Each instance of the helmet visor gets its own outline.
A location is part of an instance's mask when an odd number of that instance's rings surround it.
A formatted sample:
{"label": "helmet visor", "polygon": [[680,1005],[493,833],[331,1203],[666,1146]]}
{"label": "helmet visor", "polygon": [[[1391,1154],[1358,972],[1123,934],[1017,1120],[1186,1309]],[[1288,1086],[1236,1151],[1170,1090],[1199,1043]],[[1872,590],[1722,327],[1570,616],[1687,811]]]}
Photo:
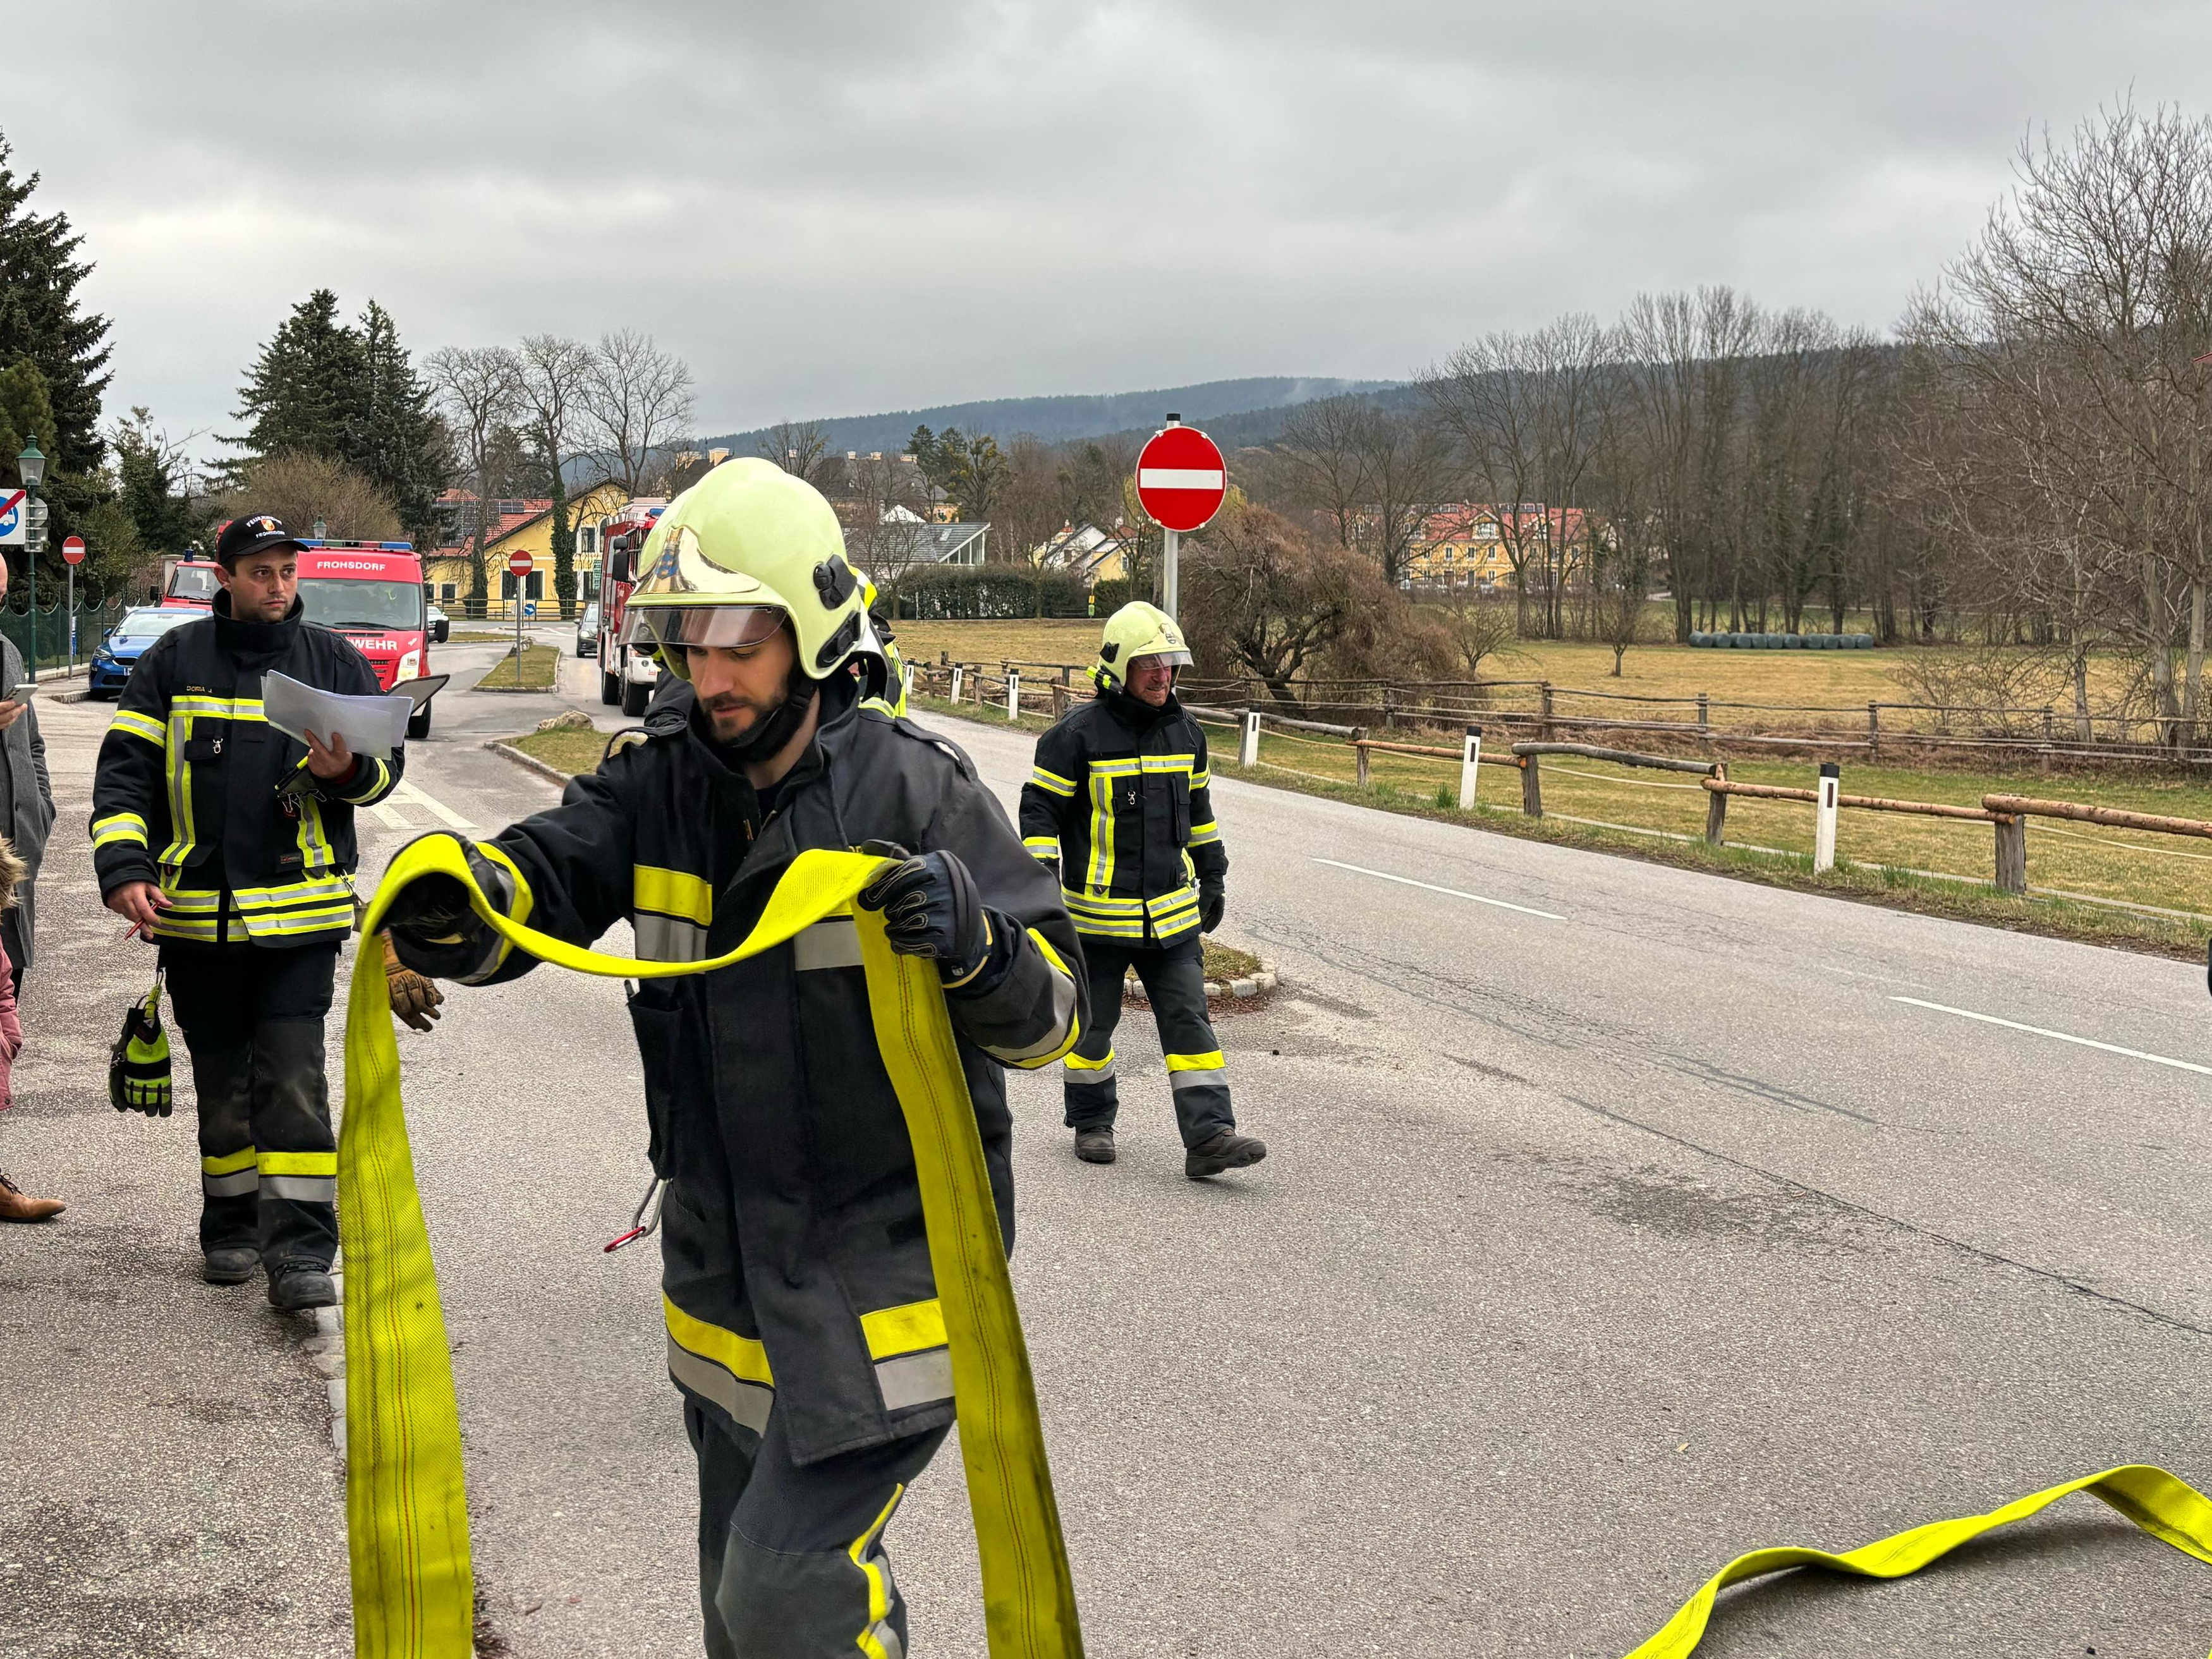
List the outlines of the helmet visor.
{"label": "helmet visor", "polygon": [[1193,660],[1192,653],[1187,648],[1150,653],[1134,657],[1130,661],[1129,667],[1133,672],[1148,663],[1157,663],[1173,667],[1189,665]]}
{"label": "helmet visor", "polygon": [[634,602],[626,606],[622,642],[627,646],[680,649],[690,647],[741,649],[757,646],[771,637],[786,621],[786,613],[781,607],[740,605],[648,605]]}

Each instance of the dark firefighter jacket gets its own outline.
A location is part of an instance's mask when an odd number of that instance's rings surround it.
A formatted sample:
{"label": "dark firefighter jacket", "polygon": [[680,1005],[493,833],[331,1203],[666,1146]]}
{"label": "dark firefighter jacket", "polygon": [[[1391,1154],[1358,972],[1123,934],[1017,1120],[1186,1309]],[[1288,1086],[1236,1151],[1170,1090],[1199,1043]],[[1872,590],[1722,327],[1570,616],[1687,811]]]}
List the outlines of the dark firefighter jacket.
{"label": "dark firefighter jacket", "polygon": [[[671,1376],[686,1394],[757,1432],[774,1407],[804,1462],[951,1421],[951,1365],[931,1268],[909,1137],[875,1038],[850,916],[822,921],[785,945],[710,975],[642,981],[630,1008],[643,1066],[652,1164],[670,1182],[662,1210],[664,1310]],[[1078,943],[1048,876],[1024,853],[1003,811],[959,750],[907,721],[857,704],[848,679],[825,681],[819,734],[775,790],[771,811],[698,732],[690,688],[670,677],[641,731],[619,735],[599,769],[572,781],[561,803],[477,848],[514,918],[581,945],[627,919],[641,957],[699,961],[741,944],[790,861],[804,848],[849,849],[869,839],[956,854],[970,869],[995,933],[991,983],[948,998],[1006,1240],[1013,1239],[1010,1131],[1002,1064],[1036,1067],[1060,1058],[1079,1036],[1085,995]],[[459,951],[477,967],[453,975],[471,983],[506,981],[534,966],[471,916]],[[451,971],[401,943],[402,956],[428,971]]]}
{"label": "dark firefighter jacket", "polygon": [[263,675],[272,671],[322,690],[349,695],[378,695],[376,673],[364,657],[338,634],[302,620],[300,604],[279,623],[238,622],[228,614],[228,597],[219,594],[214,615],[171,629],[149,647],[134,667],[99,753],[90,830],[102,895],[129,881],[155,881],[172,902],[155,930],[157,939],[289,946],[344,936],[356,921],[351,874],[358,864],[352,809],[383,799],[401,779],[404,752],[360,759],[348,777],[326,783],[307,774],[307,745],[265,723],[261,696]]}
{"label": "dark firefighter jacket", "polygon": [[1021,792],[1021,824],[1024,844],[1036,859],[1057,863],[1066,903],[1079,933],[1137,945],[1171,940],[1200,925],[1199,895],[1193,883],[1224,881],[1229,862],[1210,802],[1207,744],[1202,729],[1173,696],[1158,710],[1118,690],[1108,690],[1071,711],[1038,738],[1031,775]]}

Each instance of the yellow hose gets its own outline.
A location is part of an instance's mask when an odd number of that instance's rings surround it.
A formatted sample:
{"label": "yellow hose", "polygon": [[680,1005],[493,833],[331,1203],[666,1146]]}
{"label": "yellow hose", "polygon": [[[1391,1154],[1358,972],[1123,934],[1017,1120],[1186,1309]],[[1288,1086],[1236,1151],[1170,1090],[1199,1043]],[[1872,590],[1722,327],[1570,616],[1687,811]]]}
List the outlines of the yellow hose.
{"label": "yellow hose", "polygon": [[[775,947],[827,915],[854,915],[878,1042],[912,1139],[933,1273],[947,1329],[962,1450],[977,1540],[992,1659],[1079,1659],[1083,1646],[1027,1355],[970,1099],[934,964],[890,950],[879,916],[852,903],[886,860],[812,849],[794,860],[749,938],[726,956],[691,963],[646,962],[602,955],[508,921],[481,893],[459,842],[442,836],[410,844],[387,870],[363,927],[371,935],[408,883],[435,872],[467,885],[476,913],[514,946],[550,963],[598,975],[643,979],[711,972]],[[339,1152],[340,1213],[343,1223],[349,1540],[358,1659],[471,1659],[473,1614],[464,1476],[447,1335],[405,1129],[396,1045],[380,959],[359,952],[347,1007],[345,1112]]]}

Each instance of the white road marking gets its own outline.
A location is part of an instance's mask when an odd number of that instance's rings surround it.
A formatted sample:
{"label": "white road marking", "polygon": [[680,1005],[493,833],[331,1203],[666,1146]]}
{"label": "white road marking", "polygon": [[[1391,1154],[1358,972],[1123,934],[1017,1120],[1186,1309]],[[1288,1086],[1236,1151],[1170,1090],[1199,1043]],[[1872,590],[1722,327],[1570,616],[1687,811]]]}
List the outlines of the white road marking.
{"label": "white road marking", "polygon": [[1564,921],[1565,917],[1553,913],[1516,904],[1332,860],[1316,857],[1311,861],[1357,873],[1540,918]]}
{"label": "white road marking", "polygon": [[1891,1000],[2035,1035],[2212,1077],[2212,1066],[2163,1056],[2117,1045],[1911,997],[1893,995]]}
{"label": "white road marking", "polygon": [[401,809],[416,806],[452,829],[470,830],[475,827],[471,821],[456,812],[410,781],[403,779],[386,799],[369,809],[380,821],[390,827],[404,830],[416,827],[409,814]]}

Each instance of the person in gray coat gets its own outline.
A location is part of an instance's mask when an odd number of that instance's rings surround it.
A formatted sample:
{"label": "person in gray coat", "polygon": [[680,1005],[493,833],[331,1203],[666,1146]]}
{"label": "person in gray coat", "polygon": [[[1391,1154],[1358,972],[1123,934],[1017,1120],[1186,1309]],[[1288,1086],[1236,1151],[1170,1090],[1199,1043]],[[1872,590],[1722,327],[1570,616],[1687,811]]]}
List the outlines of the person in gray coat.
{"label": "person in gray coat", "polygon": [[[0,825],[22,866],[15,905],[0,915],[0,945],[4,945],[12,992],[18,990],[31,960],[33,938],[33,885],[55,813],[43,741],[34,709],[29,705],[23,658],[13,641],[0,639]],[[64,1207],[56,1200],[29,1197],[0,1172],[0,1221],[43,1221]],[[0,558],[0,592],[9,577],[4,558]]]}

